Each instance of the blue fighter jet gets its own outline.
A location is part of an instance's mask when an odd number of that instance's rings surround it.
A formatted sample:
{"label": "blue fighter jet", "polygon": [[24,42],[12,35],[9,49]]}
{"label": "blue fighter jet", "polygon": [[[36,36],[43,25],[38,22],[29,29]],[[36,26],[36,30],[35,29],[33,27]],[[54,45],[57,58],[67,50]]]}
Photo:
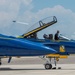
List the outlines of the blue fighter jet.
{"label": "blue fighter jet", "polygon": [[[29,31],[26,33],[25,33],[22,35],[18,37],[8,36],[0,34],[0,64],[2,64],[1,61],[1,59],[5,57],[5,56],[8,57],[9,57],[8,63],[10,63],[12,57],[15,57],[20,56],[18,57],[27,56],[38,56],[43,59],[47,61],[46,62],[44,65],[45,65],[45,69],[52,69],[51,59],[54,58],[54,62],[56,67],[56,63],[59,59],[60,58],[67,58],[67,56],[71,54],[75,54],[75,49],[74,51],[75,47],[75,42],[67,39],[64,39],[64,38],[60,40],[56,41],[52,39],[51,40],[52,36],[51,34],[51,38],[45,37],[45,39],[39,39],[37,35],[38,32],[56,23],[57,23],[57,19],[54,15],[51,20],[50,22],[50,18],[52,17],[49,17],[39,21],[37,25],[40,25],[38,26],[37,27],[30,30],[29,28]],[[17,21],[12,21],[15,22]]]}
{"label": "blue fighter jet", "polygon": [[[11,57],[20,56],[38,56],[50,54],[56,53],[57,52],[53,49],[46,46],[41,43],[31,41],[23,38],[19,38],[10,36],[7,36],[0,34],[0,61],[1,59],[1,58],[5,56],[10,57],[8,62],[10,62]],[[1,61],[0,63],[1,65]]]}

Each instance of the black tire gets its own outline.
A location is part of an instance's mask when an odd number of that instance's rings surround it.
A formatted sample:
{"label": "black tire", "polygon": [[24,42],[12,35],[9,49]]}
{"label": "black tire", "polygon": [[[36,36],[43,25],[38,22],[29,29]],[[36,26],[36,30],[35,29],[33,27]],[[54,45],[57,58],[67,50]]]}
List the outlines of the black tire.
{"label": "black tire", "polygon": [[46,70],[51,69],[52,69],[52,64],[45,64],[45,69],[48,69]]}
{"label": "black tire", "polygon": [[2,65],[1,61],[0,64],[1,65]]}

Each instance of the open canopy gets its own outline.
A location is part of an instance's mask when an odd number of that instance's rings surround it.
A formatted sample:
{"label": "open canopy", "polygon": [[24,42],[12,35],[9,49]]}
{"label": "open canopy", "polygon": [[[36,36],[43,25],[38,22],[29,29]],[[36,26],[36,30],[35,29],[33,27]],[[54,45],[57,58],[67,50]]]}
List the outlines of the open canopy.
{"label": "open canopy", "polygon": [[37,34],[36,33],[52,25],[56,23],[57,22],[57,18],[54,16],[50,16],[52,17],[48,17],[42,20],[41,20],[33,25],[32,24],[32,28],[31,26],[29,30],[28,28],[28,31],[21,36],[24,38],[26,38],[31,36],[32,34],[33,36]]}

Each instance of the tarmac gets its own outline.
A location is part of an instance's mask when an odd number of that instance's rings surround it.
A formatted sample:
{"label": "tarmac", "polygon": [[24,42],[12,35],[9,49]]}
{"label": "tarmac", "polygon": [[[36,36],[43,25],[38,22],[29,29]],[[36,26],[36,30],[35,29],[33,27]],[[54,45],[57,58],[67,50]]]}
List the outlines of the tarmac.
{"label": "tarmac", "polygon": [[[75,63],[74,65],[75,61],[75,56],[71,56],[67,59],[62,59],[58,62],[57,69],[45,70],[44,65],[43,65],[45,62],[39,58],[37,57],[24,57],[17,59],[19,58],[12,58],[11,64],[10,62],[8,65],[7,60],[9,58],[6,58],[2,59],[2,63],[3,63],[0,67],[0,75],[75,75]],[[61,69],[58,69],[58,67],[61,67]],[[53,65],[54,67],[54,64]]]}

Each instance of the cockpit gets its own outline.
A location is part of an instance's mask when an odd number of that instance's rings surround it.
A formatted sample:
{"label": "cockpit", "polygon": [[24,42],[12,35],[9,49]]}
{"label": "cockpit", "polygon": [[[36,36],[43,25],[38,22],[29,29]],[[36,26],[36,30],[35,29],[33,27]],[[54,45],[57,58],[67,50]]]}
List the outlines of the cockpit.
{"label": "cockpit", "polygon": [[[57,18],[54,16],[50,17],[48,17],[44,19],[39,21],[30,27],[27,32],[22,35],[23,38],[32,39],[33,38],[34,39],[38,39],[38,37],[37,33],[42,30],[56,23],[57,23]],[[55,35],[51,34],[46,35],[48,34],[43,34],[43,39],[46,40],[55,40],[54,37],[54,36]],[[71,39],[65,37],[65,36],[60,35],[59,38],[59,40],[64,41],[64,40],[67,41]]]}
{"label": "cockpit", "polygon": [[[50,42],[50,41],[54,42],[58,41],[57,42],[61,41],[59,42],[64,41],[69,41],[70,39],[64,36],[60,35],[58,40],[58,37],[56,40],[55,37],[54,33],[53,33],[54,31],[52,30],[54,29],[50,30],[53,31],[53,32],[51,33],[47,33],[47,30],[46,32],[42,32],[44,33],[39,35],[43,37],[41,38],[39,38],[38,33],[41,33],[39,32],[46,28],[55,24],[56,22],[57,24],[57,18],[55,16],[51,16],[49,17],[48,17],[39,21],[36,23],[32,25],[31,26],[27,31],[25,31],[27,32],[22,35],[17,37],[18,38],[19,38],[23,39],[21,38],[33,41],[35,41],[40,42],[38,41],[43,42]],[[15,22],[17,21],[12,21]],[[20,23],[22,23],[21,21]],[[25,22],[25,24],[26,24],[26,23]],[[58,30],[58,32],[59,32],[59,31]]]}
{"label": "cockpit", "polygon": [[[54,16],[50,17],[48,17],[42,20],[41,20],[30,27],[27,32],[22,35],[23,38],[38,38],[37,35],[38,32],[54,24],[57,22],[57,18]],[[49,36],[51,36],[50,34]]]}

